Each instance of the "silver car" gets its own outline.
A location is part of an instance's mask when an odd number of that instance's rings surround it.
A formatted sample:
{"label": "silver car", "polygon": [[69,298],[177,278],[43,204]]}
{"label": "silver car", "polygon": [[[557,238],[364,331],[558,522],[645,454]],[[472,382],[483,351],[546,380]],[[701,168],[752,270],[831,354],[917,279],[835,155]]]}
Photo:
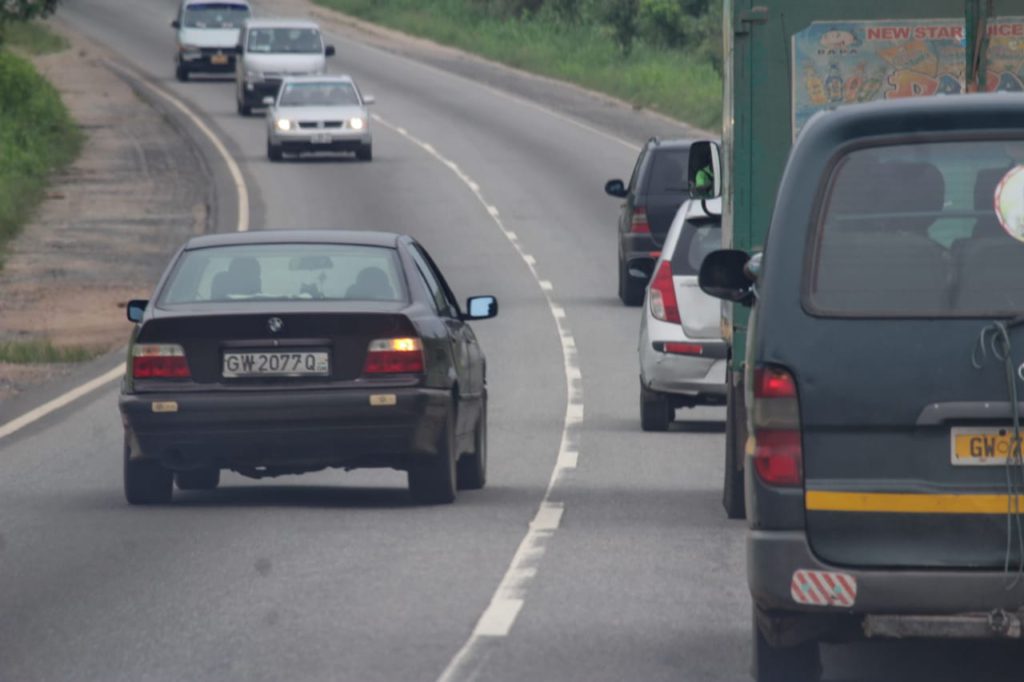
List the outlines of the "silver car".
{"label": "silver car", "polygon": [[679,208],[673,220],[646,291],[639,336],[639,352],[641,389],[640,406],[642,428],[646,431],[663,431],[668,429],[677,408],[725,403],[728,348],[721,337],[721,310],[719,301],[703,293],[697,283],[700,265],[707,253],[721,248],[720,200],[707,201],[708,215],[699,201],[686,201]]}
{"label": "silver car", "polygon": [[295,154],[319,152],[354,152],[358,160],[372,161],[372,136],[367,106],[375,102],[371,95],[362,95],[354,81],[349,76],[319,76],[291,77],[284,80],[276,97],[267,97],[264,102],[267,106],[267,156],[272,161],[280,161],[285,153]]}

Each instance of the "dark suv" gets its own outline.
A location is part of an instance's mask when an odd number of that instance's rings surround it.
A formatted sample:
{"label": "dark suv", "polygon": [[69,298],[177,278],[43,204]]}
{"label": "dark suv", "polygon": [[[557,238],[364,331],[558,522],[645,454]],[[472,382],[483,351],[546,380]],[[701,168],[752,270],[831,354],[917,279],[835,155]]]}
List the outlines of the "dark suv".
{"label": "dark suv", "polygon": [[659,255],[662,244],[678,208],[688,197],[687,175],[691,140],[661,140],[652,137],[641,150],[628,185],[619,179],[607,181],[604,192],[612,196],[626,199],[622,205],[618,225],[619,238],[618,253],[618,294],[624,305],[637,306],[643,302],[645,289]]}
{"label": "dark suv", "polygon": [[706,292],[744,305],[754,302],[746,364],[748,430],[746,485],[748,580],[755,611],[754,648],[758,682],[801,682],[818,679],[818,642],[862,638],[1021,638],[1024,627],[1024,462],[1020,453],[1024,384],[1024,95],[999,94],[910,99],[846,107],[814,117],[796,140],[781,183],[763,255],[718,250],[703,261],[699,283]]}

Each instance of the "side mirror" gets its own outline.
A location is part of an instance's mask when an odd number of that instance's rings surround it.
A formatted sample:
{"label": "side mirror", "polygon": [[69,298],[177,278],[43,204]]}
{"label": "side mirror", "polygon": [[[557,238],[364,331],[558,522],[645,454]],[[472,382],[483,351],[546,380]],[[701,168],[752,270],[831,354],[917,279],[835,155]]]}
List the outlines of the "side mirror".
{"label": "side mirror", "polygon": [[274,105],[275,101],[274,97],[270,96],[265,96],[262,100],[262,105],[269,107]]}
{"label": "side mirror", "polygon": [[181,24],[179,20],[175,19],[176,20],[172,20],[171,24],[170,24],[172,28],[176,29],[180,29],[181,28]]}
{"label": "side mirror", "polygon": [[333,57],[336,53],[335,47],[332,45],[326,45],[325,50],[325,57]]}
{"label": "side mirror", "polygon": [[608,195],[620,198],[625,198],[628,194],[627,190],[623,181],[618,179],[610,180],[605,184],[605,191]]}
{"label": "side mirror", "polygon": [[720,148],[717,142],[704,140],[695,142],[691,145],[689,152],[688,173],[688,185],[690,198],[704,200],[717,198],[721,196],[721,165]]}
{"label": "side mirror", "polygon": [[374,95],[368,94],[363,96],[363,104],[366,106],[374,105],[376,101]]}
{"label": "side mirror", "polygon": [[498,304],[497,299],[493,296],[476,296],[468,299],[466,308],[467,312],[461,317],[465,320],[478,320],[489,319],[497,316],[498,312]]}
{"label": "side mirror", "polygon": [[127,319],[132,322],[136,323],[141,322],[149,302],[148,300],[132,300],[127,303],[126,311]]}
{"label": "side mirror", "polygon": [[700,268],[698,279],[701,290],[712,297],[748,306],[752,304],[754,299],[753,288],[754,282],[748,274],[747,265],[752,259],[746,252],[739,250],[718,250],[709,254],[703,261]]}

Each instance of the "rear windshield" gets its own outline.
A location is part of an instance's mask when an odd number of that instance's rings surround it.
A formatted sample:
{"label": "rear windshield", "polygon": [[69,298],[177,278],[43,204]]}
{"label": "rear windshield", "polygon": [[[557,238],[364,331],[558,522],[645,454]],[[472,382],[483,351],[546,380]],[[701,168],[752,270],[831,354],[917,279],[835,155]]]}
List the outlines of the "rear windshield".
{"label": "rear windshield", "polygon": [[720,219],[716,217],[688,219],[683,226],[671,262],[671,268],[674,276],[695,276],[699,274],[700,267],[705,257],[713,251],[721,249],[721,230]]}
{"label": "rear windshield", "polygon": [[315,54],[323,52],[323,46],[319,31],[312,28],[253,28],[248,31],[247,51],[254,53],[276,53]]}
{"label": "rear windshield", "polygon": [[654,151],[647,187],[647,194],[677,194],[682,195],[688,193],[687,177],[689,152],[685,147],[678,149],[658,149]]}
{"label": "rear windshield", "polygon": [[304,82],[300,83],[287,83],[282,90],[280,100],[280,106],[337,106],[360,105],[359,98],[353,85],[346,82]]}
{"label": "rear windshield", "polygon": [[182,20],[183,26],[189,28],[201,28],[224,29],[240,28],[242,23],[250,16],[249,8],[243,5],[228,3],[212,3],[192,4],[185,8]]}
{"label": "rear windshield", "polygon": [[1024,140],[938,142],[870,148],[849,153],[838,165],[832,177],[808,279],[810,309],[825,314],[903,316],[1015,316],[1024,313],[1024,153]]}
{"label": "rear windshield", "polygon": [[319,244],[259,244],[204,248],[185,252],[177,264],[159,299],[159,303],[168,305],[226,301],[304,300],[354,300],[399,301],[406,300],[396,252],[391,248],[351,245]]}

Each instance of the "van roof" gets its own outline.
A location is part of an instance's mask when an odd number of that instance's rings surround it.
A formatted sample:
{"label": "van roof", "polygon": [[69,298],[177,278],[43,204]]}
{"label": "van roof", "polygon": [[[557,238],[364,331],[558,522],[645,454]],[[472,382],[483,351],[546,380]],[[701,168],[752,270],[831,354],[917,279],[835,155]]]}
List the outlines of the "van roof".
{"label": "van roof", "polygon": [[263,18],[259,19],[248,19],[245,23],[246,28],[310,28],[319,30],[319,25],[315,21],[304,19],[274,18]]}
{"label": "van roof", "polygon": [[183,7],[189,7],[195,5],[205,5],[209,4],[226,5],[233,5],[251,9],[250,2],[247,0],[183,0]]}

